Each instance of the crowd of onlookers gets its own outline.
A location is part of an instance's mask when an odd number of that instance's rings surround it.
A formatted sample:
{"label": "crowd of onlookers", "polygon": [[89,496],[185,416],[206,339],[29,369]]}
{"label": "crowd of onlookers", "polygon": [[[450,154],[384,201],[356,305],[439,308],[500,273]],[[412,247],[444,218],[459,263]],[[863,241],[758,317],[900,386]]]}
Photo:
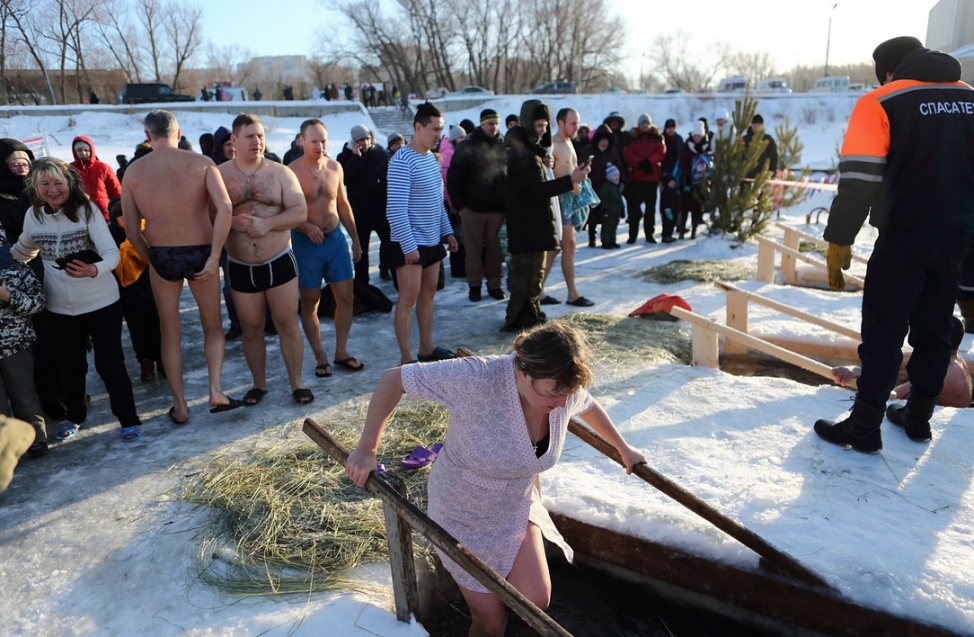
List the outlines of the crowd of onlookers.
{"label": "crowd of onlookers", "polygon": [[[342,222],[362,255],[353,263],[355,295],[383,293],[370,284],[369,242],[373,232],[379,238],[378,275],[396,286],[400,301],[395,320],[404,364],[414,360],[408,341],[409,311],[415,306],[421,336],[418,360],[433,360],[454,355],[431,341],[432,298],[443,285],[443,244],[449,245],[450,276],[467,280],[471,303],[488,297],[508,301],[503,330],[529,329],[547,318],[541,306],[563,302],[542,291],[559,255],[572,306],[594,305],[574,287],[574,236],[587,230],[589,248],[618,249],[618,224],[627,222],[626,244],[696,238],[718,138],[703,117],[681,135],[674,119],[666,119],[662,131],[646,113],[628,130],[623,116],[613,111],[595,129],[580,122],[579,112],[567,107],[553,116],[541,100],[528,100],[519,114],[507,116],[502,129],[499,113],[485,108],[477,125],[468,119],[450,125],[429,103],[417,107],[412,140],[394,132],[384,148],[365,125],[355,126],[336,158],[354,224]],[[80,135],[72,141],[73,163],[35,156],[15,139],[0,140],[0,407],[0,412],[29,422],[36,432],[28,454],[37,457],[47,453],[47,421],[60,422],[53,437],[69,439],[87,419],[87,353],[93,349],[96,370],[104,381],[125,441],[142,436],[121,342],[124,317],[143,382],[166,376],[160,325],[148,268],[140,263],[130,242],[121,203],[122,183],[134,163],[153,151],[152,138],[138,145],[132,157],[117,156],[117,170],[99,159],[93,139]],[[199,151],[219,167],[238,156],[234,129],[222,126],[199,138]],[[262,160],[296,167],[308,146],[304,126],[282,158],[262,147]],[[776,149],[758,114],[743,139],[767,139],[761,167],[777,168]],[[223,294],[229,320],[225,340],[240,338],[243,331],[227,275],[223,276]],[[735,135],[726,110],[717,112],[716,128]],[[263,324],[268,335],[277,332],[268,303]],[[193,145],[182,135],[177,148],[194,152]],[[344,353],[349,369],[360,369],[362,363]],[[435,158],[435,178],[428,172],[427,157]],[[326,360],[315,368],[329,373],[332,369]],[[415,281],[408,266],[418,265]],[[220,263],[228,267],[225,250]]]}

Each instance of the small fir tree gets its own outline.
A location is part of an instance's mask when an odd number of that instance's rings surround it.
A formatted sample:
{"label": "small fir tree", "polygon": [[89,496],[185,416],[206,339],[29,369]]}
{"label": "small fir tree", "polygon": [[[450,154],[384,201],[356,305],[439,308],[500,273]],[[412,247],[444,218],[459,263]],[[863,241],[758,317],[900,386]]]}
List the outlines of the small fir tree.
{"label": "small fir tree", "polygon": [[[773,213],[773,195],[765,186],[772,173],[771,169],[760,170],[752,180],[747,182],[747,175],[758,167],[759,158],[768,142],[754,138],[748,146],[740,135],[721,132],[715,141],[711,188],[706,207],[711,211],[709,226],[711,234],[723,234],[732,236],[742,243],[752,236],[761,232],[770,220]],[[735,100],[734,127],[739,131],[747,129],[756,111],[757,101],[747,92],[743,98]]]}
{"label": "small fir tree", "polygon": [[[804,147],[797,134],[797,127],[790,127],[790,121],[787,117],[784,123],[775,127],[775,136],[778,143],[779,158],[776,175],[781,179],[791,181],[801,181],[811,173],[807,168],[801,168],[797,172],[789,167],[801,165],[801,155]],[[774,190],[774,209],[778,210],[796,205],[803,202],[809,195],[811,191],[805,188],[800,188],[777,186]]]}

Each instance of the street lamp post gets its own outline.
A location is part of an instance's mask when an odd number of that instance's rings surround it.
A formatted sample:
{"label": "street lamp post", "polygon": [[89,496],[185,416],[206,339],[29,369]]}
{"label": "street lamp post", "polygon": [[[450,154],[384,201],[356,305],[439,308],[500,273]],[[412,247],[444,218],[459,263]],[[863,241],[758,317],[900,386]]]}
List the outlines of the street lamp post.
{"label": "street lamp post", "polygon": [[828,28],[827,37],[827,42],[825,62],[824,75],[828,78],[828,63],[829,59],[830,39],[832,18],[832,14],[837,6],[838,3],[835,3],[832,8],[830,12]]}

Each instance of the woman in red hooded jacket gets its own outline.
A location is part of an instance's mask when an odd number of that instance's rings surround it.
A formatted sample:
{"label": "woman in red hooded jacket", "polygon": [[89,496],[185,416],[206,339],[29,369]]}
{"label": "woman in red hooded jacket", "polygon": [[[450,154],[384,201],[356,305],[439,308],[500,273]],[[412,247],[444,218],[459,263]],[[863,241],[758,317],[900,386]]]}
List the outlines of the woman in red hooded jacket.
{"label": "woman in red hooded jacket", "polygon": [[70,164],[80,175],[83,188],[91,200],[100,210],[106,221],[109,220],[108,208],[110,199],[121,196],[120,184],[113,169],[107,164],[99,160],[95,153],[95,148],[89,137],[79,136],[72,141],[72,150],[75,161]]}

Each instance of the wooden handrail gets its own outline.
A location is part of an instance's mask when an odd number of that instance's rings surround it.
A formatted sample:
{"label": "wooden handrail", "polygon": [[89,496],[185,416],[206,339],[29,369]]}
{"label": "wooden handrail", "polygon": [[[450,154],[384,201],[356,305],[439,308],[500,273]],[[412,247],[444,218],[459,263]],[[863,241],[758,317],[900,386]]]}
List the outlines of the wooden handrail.
{"label": "wooden handrail", "polygon": [[[819,237],[810,234],[781,222],[775,222],[775,226],[782,230],[794,232],[801,238],[813,243],[822,248],[828,248],[829,242]],[[856,254],[852,254],[852,259],[864,264],[868,263],[868,259]]]}
{"label": "wooden handrail", "polygon": [[746,296],[748,300],[791,316],[819,326],[857,341],[862,340],[859,332],[836,323],[796,309],[792,307],[735,286],[727,282],[717,281],[715,286],[727,292],[733,292],[740,293]]}
{"label": "wooden handrail", "polygon": [[[573,637],[568,632],[480,559],[416,506],[401,495],[384,479],[371,472],[364,487],[378,497],[402,519],[497,596],[511,609],[543,637]],[[337,462],[343,466],[347,463],[349,452],[312,418],[304,420],[303,431],[307,435]]]}
{"label": "wooden handrail", "polygon": [[[828,267],[826,263],[809,257],[805,254],[776,242],[761,235],[755,235],[755,239],[760,243],[771,246],[776,250],[782,253],[826,271]],[[843,275],[846,283],[853,283],[862,289],[864,286],[864,280],[850,274],[846,273]]]}

